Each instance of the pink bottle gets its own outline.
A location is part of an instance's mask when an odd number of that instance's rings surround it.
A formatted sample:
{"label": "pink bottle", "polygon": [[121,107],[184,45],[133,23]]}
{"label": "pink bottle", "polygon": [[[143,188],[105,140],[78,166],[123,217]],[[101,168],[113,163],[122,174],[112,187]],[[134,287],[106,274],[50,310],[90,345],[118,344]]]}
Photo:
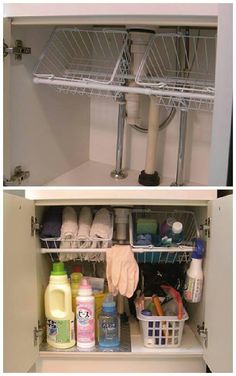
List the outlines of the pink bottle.
{"label": "pink bottle", "polygon": [[86,349],[95,347],[95,302],[94,297],[92,294],[92,287],[87,278],[81,278],[80,284],[77,297],[76,298],[76,309],[77,331],[77,347]]}

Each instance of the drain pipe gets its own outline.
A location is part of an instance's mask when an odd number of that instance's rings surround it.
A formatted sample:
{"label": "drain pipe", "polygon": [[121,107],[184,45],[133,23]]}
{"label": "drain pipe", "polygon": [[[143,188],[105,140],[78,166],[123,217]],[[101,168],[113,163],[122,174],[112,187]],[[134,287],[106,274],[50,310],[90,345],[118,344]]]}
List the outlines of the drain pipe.
{"label": "drain pipe", "polygon": [[145,170],[142,170],[139,176],[139,183],[145,186],[156,186],[160,184],[160,178],[158,173],[155,169],[156,161],[156,153],[159,131],[159,106],[156,104],[154,99],[150,96],[149,109],[148,132],[147,138],[146,155]]}
{"label": "drain pipe", "polygon": [[120,101],[119,102],[118,125],[117,134],[116,157],[116,164],[115,168],[116,169],[111,172],[111,177],[115,178],[116,179],[122,179],[126,178],[128,174],[123,169],[122,171],[123,150],[124,129],[124,126],[126,114],[126,106],[125,97],[123,94],[122,97]]}
{"label": "drain pipe", "polygon": [[187,110],[181,109],[180,112],[180,119],[179,138],[178,155],[177,160],[177,164],[176,181],[171,184],[171,186],[183,186],[184,184],[184,180],[183,176],[184,172],[184,168],[185,148],[186,139],[187,121],[187,117],[188,113]]}

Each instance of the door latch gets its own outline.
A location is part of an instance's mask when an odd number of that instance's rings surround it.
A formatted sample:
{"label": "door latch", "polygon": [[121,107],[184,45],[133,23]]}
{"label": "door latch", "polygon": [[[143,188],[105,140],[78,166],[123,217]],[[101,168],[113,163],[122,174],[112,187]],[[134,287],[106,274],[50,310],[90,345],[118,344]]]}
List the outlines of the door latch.
{"label": "door latch", "polygon": [[208,343],[208,329],[205,327],[205,323],[203,321],[201,325],[197,325],[197,331],[199,335],[203,340],[205,347],[207,347]]}
{"label": "door latch", "polygon": [[22,54],[31,54],[31,48],[29,47],[25,47],[23,46],[23,42],[20,40],[16,40],[15,42],[15,46],[13,47],[9,47],[3,40],[3,56],[5,57],[9,54],[14,54],[16,60],[21,60],[22,58]]}
{"label": "door latch", "polygon": [[206,235],[209,239],[211,234],[210,232],[210,228],[211,220],[209,217],[205,220],[205,223],[200,225],[200,230],[203,230],[205,234],[205,237]]}

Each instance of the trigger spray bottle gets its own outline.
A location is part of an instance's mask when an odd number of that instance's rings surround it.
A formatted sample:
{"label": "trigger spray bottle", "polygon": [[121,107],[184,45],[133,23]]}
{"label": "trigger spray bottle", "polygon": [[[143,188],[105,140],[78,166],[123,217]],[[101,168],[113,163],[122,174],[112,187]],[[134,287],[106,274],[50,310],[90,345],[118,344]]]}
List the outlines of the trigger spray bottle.
{"label": "trigger spray bottle", "polygon": [[189,269],[187,270],[187,274],[185,283],[184,292],[184,297],[186,301],[192,303],[196,303],[200,302],[202,294],[203,280],[202,262],[204,249],[203,243],[201,239],[196,239],[195,242],[195,248],[193,252],[192,253],[191,258],[192,258]]}

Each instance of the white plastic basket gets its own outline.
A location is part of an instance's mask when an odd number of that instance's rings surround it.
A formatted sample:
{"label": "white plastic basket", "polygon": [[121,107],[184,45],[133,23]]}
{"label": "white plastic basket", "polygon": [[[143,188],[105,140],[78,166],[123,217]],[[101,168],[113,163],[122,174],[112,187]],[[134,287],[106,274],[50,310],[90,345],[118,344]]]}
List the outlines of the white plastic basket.
{"label": "white plastic basket", "polygon": [[[185,322],[189,317],[186,311],[183,306],[183,317],[180,321],[176,316],[147,316],[142,314],[140,308],[136,303],[136,314],[139,321],[140,330],[143,338],[144,346],[153,348],[154,347],[162,348],[177,347],[181,345],[182,336]],[[145,300],[152,300],[148,296]]]}

